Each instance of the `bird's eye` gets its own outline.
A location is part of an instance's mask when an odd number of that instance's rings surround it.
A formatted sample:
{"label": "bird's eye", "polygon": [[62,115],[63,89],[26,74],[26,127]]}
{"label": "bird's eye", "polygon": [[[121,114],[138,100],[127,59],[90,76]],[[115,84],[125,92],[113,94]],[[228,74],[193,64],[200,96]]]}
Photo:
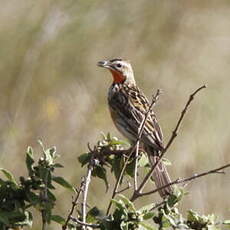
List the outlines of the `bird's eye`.
{"label": "bird's eye", "polygon": [[122,65],[121,64],[117,64],[116,67],[120,68]]}

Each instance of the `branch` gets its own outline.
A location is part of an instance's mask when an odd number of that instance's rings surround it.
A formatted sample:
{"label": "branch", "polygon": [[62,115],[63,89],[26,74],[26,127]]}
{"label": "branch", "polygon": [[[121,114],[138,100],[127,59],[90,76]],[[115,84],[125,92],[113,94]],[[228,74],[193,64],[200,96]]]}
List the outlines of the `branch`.
{"label": "branch", "polygon": [[163,202],[157,203],[149,210],[152,211],[165,204],[167,202],[165,200],[161,201]]}
{"label": "branch", "polygon": [[[88,188],[91,180],[91,176],[94,164],[94,161],[96,161],[92,158],[88,166],[87,174],[85,178],[84,179],[83,195],[82,210],[82,217],[83,223],[87,222],[86,221],[86,208],[87,202]],[[83,229],[86,229],[85,226],[86,228],[85,224],[83,227]]]}
{"label": "branch", "polygon": [[[145,123],[152,108],[154,106],[158,99],[160,94],[160,90],[158,89],[155,96],[153,96],[152,101],[139,127],[138,132],[138,136],[135,145],[132,147],[130,152],[127,158],[124,163],[124,165],[116,182],[114,189],[113,188],[112,198],[111,200],[115,197],[118,192],[118,190],[117,192],[120,183],[125,171],[127,165],[131,157],[133,152],[137,149],[136,151],[138,151],[137,147],[139,146],[139,142],[141,138],[142,134],[144,130]],[[112,201],[110,201],[106,214],[108,215],[112,204]],[[137,154],[135,155],[138,155],[138,152],[136,152]],[[137,173],[136,171],[135,174]]]}
{"label": "branch", "polygon": [[[48,195],[47,193],[48,187],[47,183],[48,185],[48,172],[46,171],[44,180],[43,184],[44,182],[44,188],[40,191],[40,195],[42,200],[42,203],[46,203],[48,200]],[[41,210],[42,220],[42,230],[46,230],[47,228],[47,210],[48,209],[44,208]]]}
{"label": "branch", "polygon": [[163,150],[161,154],[156,162],[152,167],[151,169],[145,177],[140,185],[136,191],[134,191],[134,193],[130,200],[133,201],[137,199],[140,195],[147,182],[150,178],[154,170],[157,166],[160,161],[167,151],[176,137],[178,133],[178,130],[187,111],[196,94],[201,90],[207,87],[204,85],[195,90],[190,96],[184,108],[181,113],[181,116],[180,116],[175,128],[173,131],[171,136],[166,146]]}
{"label": "branch", "polygon": [[178,179],[175,180],[171,182],[170,183],[158,188],[148,192],[142,193],[140,193],[138,197],[149,195],[154,193],[158,192],[158,191],[175,184],[179,184],[191,181],[197,179],[197,178],[205,176],[211,174],[223,174],[222,170],[226,168],[230,167],[230,163],[228,164],[227,164],[218,168],[207,171],[204,172],[199,174],[195,174],[192,176],[186,178]]}
{"label": "branch", "polygon": [[79,220],[78,219],[71,216],[70,215],[70,219],[74,222],[76,222],[76,223],[85,227],[95,228],[99,228],[101,226],[96,224],[91,224],[85,223]]}
{"label": "branch", "polygon": [[196,94],[203,89],[206,88],[206,85],[204,85],[200,87],[196,90],[190,95],[188,100],[184,108],[181,113],[181,115],[174,130],[173,131],[171,137],[168,142],[164,150],[163,149],[163,153],[165,153],[171,145],[175,138],[177,137],[179,128],[184,117],[192,101],[193,101]]}
{"label": "branch", "polygon": [[81,183],[81,184],[80,188],[77,192],[75,199],[73,200],[71,209],[68,215],[64,225],[62,226],[62,230],[66,230],[67,228],[67,226],[69,222],[71,219],[71,217],[78,202],[80,196],[83,190],[84,182],[83,180]]}
{"label": "branch", "polygon": [[139,141],[141,138],[143,131],[145,123],[151,110],[156,103],[159,98],[160,93],[161,93],[160,89],[158,89],[155,95],[152,97],[152,101],[150,105],[149,109],[145,115],[145,116],[141,123],[139,128],[138,129],[138,139],[136,143],[136,147],[135,160],[134,177],[134,191],[138,190],[137,189],[138,184],[137,179],[138,162],[139,152]]}
{"label": "branch", "polygon": [[138,183],[137,179],[138,175],[138,165],[139,151],[139,142],[138,140],[135,154],[135,159],[134,174],[134,190],[137,190]]}
{"label": "branch", "polygon": [[116,192],[116,194],[122,193],[123,192],[127,190],[132,187],[131,183],[129,182],[128,181],[128,185],[124,188],[119,191]]}

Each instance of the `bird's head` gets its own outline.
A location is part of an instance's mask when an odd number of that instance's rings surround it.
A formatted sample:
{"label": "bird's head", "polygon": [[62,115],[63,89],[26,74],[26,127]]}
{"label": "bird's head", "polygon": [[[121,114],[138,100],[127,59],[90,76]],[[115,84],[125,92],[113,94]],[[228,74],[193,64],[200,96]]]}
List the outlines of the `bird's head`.
{"label": "bird's head", "polygon": [[106,61],[100,61],[98,62],[98,66],[103,67],[109,69],[112,74],[114,83],[120,83],[135,84],[135,81],[133,72],[131,64],[127,61],[117,58],[115,59],[114,59]]}

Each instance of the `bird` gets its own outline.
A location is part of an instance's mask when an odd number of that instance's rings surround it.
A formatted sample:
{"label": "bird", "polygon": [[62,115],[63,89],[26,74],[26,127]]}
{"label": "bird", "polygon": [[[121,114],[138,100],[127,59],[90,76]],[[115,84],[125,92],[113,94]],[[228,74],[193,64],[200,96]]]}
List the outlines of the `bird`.
{"label": "bird", "polygon": [[[115,58],[110,60],[99,61],[96,65],[107,69],[112,73],[113,81],[108,91],[108,104],[111,117],[118,131],[133,145],[137,142],[140,126],[150,106],[150,104],[147,98],[137,85],[134,77],[134,73],[131,65],[129,61],[119,58]],[[164,149],[162,131],[154,112],[151,108],[146,119],[140,141],[141,145],[147,153],[151,165],[154,165],[159,159],[160,154]],[[160,160],[153,172],[152,176],[157,188],[167,185],[171,182],[170,178],[164,163]],[[160,196],[164,199],[174,191],[171,185],[159,190]]]}

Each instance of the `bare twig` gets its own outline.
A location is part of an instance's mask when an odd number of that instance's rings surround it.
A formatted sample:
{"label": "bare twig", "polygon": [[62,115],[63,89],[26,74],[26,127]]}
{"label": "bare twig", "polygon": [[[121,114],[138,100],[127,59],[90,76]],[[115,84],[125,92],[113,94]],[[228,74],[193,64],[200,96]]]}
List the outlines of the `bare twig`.
{"label": "bare twig", "polygon": [[131,183],[129,182],[128,181],[128,185],[124,188],[119,191],[116,192],[116,194],[122,193],[123,192],[127,190],[132,187]]}
{"label": "bare twig", "polygon": [[152,207],[150,211],[152,211],[157,208],[161,206],[167,202],[164,200],[161,202],[157,203]]}
{"label": "bare twig", "polygon": [[71,216],[70,218],[73,222],[77,222],[76,223],[85,227],[95,228],[99,228],[101,226],[96,224],[91,224],[83,222],[79,220],[78,219]]}
{"label": "bare twig", "polygon": [[173,131],[171,137],[168,142],[163,152],[165,153],[171,145],[175,138],[177,137],[179,128],[184,117],[192,101],[193,101],[196,94],[203,89],[206,88],[206,85],[204,85],[200,87],[196,90],[190,95],[188,100],[184,108],[181,113],[181,115],[174,130]]}
{"label": "bare twig", "polygon": [[62,230],[66,230],[67,228],[67,226],[70,220],[71,220],[71,215],[72,217],[75,208],[77,204],[81,194],[83,190],[84,182],[83,180],[81,183],[81,185],[78,191],[77,192],[75,199],[73,200],[71,209],[68,215],[64,225],[62,226]]}
{"label": "bare twig", "polygon": [[175,184],[179,184],[191,181],[200,177],[201,177],[211,174],[218,174],[223,171],[220,171],[226,168],[230,167],[230,164],[227,164],[218,168],[203,172],[204,173],[195,174],[192,176],[186,178],[178,179],[175,180],[163,186],[148,192],[142,193],[140,193],[138,197],[149,195],[154,193],[158,192],[158,191]]}
{"label": "bare twig", "polygon": [[137,189],[138,184],[137,181],[137,169],[139,153],[139,143],[144,129],[145,123],[151,110],[154,106],[159,98],[161,92],[158,88],[156,94],[152,97],[152,101],[148,110],[138,129],[138,138],[136,144],[136,148],[135,161],[134,178],[134,191],[138,190]]}
{"label": "bare twig", "polygon": [[[113,190],[112,197],[112,199],[116,196],[118,188],[125,171],[127,165],[132,155],[132,154],[137,147],[138,147],[140,139],[141,139],[142,134],[144,130],[145,123],[152,108],[155,104],[158,99],[160,94],[160,90],[158,89],[155,96],[154,95],[151,103],[139,127],[138,132],[139,130],[138,135],[135,145],[132,147],[130,152],[127,158],[124,163],[124,165],[116,182],[115,186]],[[106,214],[107,212],[107,216],[110,210],[112,203],[112,201],[110,201]],[[138,151],[137,149],[136,151]]]}
{"label": "bare twig", "polygon": [[[117,191],[122,178],[125,171],[127,165],[131,157],[134,150],[133,148],[132,148],[127,158],[124,163],[124,165],[117,180],[115,184],[115,186],[113,190],[112,197],[111,199],[113,199],[116,195],[119,192]],[[108,215],[111,207],[112,206],[112,202],[111,200],[109,204],[108,206],[106,214]]]}
{"label": "bare twig", "polygon": [[[85,178],[84,179],[83,195],[82,210],[82,219],[83,221],[81,222],[85,223],[86,221],[86,208],[87,202],[88,188],[91,180],[91,176],[94,164],[94,159],[92,158],[88,166],[87,174]],[[84,227],[86,227],[84,224],[83,229],[87,229]]]}
{"label": "bare twig", "polygon": [[147,182],[150,178],[154,170],[157,166],[160,161],[169,148],[176,137],[178,132],[178,130],[185,115],[189,107],[189,106],[193,100],[195,95],[201,90],[207,87],[204,85],[195,90],[190,96],[184,108],[181,113],[181,116],[180,116],[175,128],[173,131],[171,136],[166,146],[163,150],[155,164],[153,165],[151,169],[148,173],[144,178],[142,182],[139,186],[137,190],[135,190],[131,198],[131,201],[133,201],[137,199],[140,195]]}
{"label": "bare twig", "polygon": [[[44,190],[43,188],[40,192],[40,195],[42,200],[42,204],[43,203],[45,204],[48,200],[48,195],[47,193],[48,187],[47,183],[48,185],[48,174],[47,170],[45,175],[44,182]],[[41,210],[42,220],[42,230],[46,230],[47,228],[47,212],[46,208],[45,208]]]}
{"label": "bare twig", "polygon": [[[138,176],[138,166],[139,152],[139,142],[138,140],[136,149],[135,154],[135,159],[134,174],[134,190],[137,190],[138,182],[137,180]],[[140,132],[139,130],[138,132]]]}

